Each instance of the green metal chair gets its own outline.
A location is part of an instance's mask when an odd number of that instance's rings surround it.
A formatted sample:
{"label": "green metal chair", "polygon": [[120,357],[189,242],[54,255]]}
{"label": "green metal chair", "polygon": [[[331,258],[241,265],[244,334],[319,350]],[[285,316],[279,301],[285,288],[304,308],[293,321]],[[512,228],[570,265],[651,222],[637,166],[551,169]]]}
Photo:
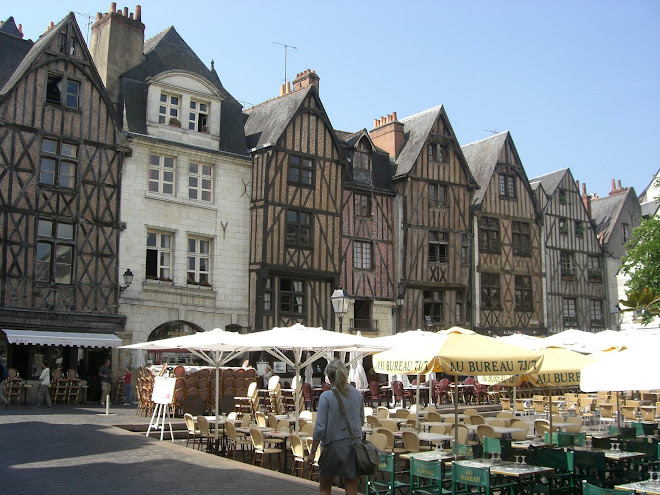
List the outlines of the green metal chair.
{"label": "green metal chair", "polygon": [[410,495],[420,494],[433,495],[449,495],[452,490],[444,489],[442,485],[443,481],[449,481],[444,479],[444,463],[436,461],[428,461],[417,459],[410,457]]}
{"label": "green metal chair", "polygon": [[483,451],[484,455],[489,454],[502,454],[502,447],[499,439],[497,438],[483,437]]}
{"label": "green metal chair", "polygon": [[583,483],[586,482],[590,484],[605,488],[609,481],[607,477],[608,467],[604,452],[597,452],[577,450],[573,452],[575,478]]}
{"label": "green metal chair", "polygon": [[470,445],[462,444],[458,443],[458,450],[457,455],[467,459],[481,458],[483,454],[483,448],[480,444]]}
{"label": "green metal chair", "polygon": [[583,495],[626,495],[626,494],[630,495],[634,494],[634,491],[613,489],[610,489],[599,487],[588,483],[583,481],[582,486],[582,491]]}
{"label": "green metal chair", "polygon": [[[487,467],[479,467],[463,466],[456,462],[452,463],[452,495],[461,495],[479,493],[479,494],[490,495],[497,492],[501,495],[508,493],[511,495],[515,494],[517,489],[517,483],[513,482],[509,483],[491,484],[490,469]],[[477,493],[472,489],[477,488]]]}
{"label": "green metal chair", "polygon": [[397,473],[395,467],[395,458],[394,454],[388,453],[383,453],[381,456],[381,461],[377,470],[382,474],[382,479],[375,479],[371,476],[367,476],[366,481],[366,495],[374,494],[377,495],[383,495],[387,494],[391,495],[395,495],[396,490],[408,486],[406,483],[396,480],[395,476]]}
{"label": "green metal chair", "polygon": [[574,469],[573,452],[567,452],[561,449],[555,449],[543,448],[536,451],[535,465],[549,467],[555,469],[554,473],[547,475],[548,489],[549,494],[560,493],[575,493]]}

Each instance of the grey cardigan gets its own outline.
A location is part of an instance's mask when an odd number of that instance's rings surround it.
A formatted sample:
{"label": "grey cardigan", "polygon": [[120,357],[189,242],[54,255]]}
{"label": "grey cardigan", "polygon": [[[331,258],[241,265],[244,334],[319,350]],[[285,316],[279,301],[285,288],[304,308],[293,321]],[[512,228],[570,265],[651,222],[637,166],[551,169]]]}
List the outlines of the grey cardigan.
{"label": "grey cardigan", "polygon": [[[313,440],[319,440],[322,446],[324,446],[334,441],[346,438],[350,438],[344,416],[341,412],[336,398],[331,389],[321,394],[319,401],[313,436]],[[340,394],[346,413],[349,422],[354,435],[359,438],[362,433],[362,429],[365,419],[362,395],[354,387],[349,384],[347,387],[347,395]]]}

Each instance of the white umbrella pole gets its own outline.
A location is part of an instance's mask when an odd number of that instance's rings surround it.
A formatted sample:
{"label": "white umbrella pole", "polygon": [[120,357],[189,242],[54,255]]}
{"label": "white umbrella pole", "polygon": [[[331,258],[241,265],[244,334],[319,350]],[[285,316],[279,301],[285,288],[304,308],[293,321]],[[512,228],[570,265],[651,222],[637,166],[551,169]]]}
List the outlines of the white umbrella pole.
{"label": "white umbrella pole", "polygon": [[215,365],[215,440],[217,446],[219,424],[218,426],[219,398],[219,373],[218,358],[217,353],[214,353],[216,367]]}
{"label": "white umbrella pole", "polygon": [[454,411],[455,415],[454,430],[454,453],[456,460],[458,457],[458,375],[454,375]]}
{"label": "white umbrella pole", "polygon": [[550,444],[551,449],[553,445],[553,426],[552,415],[553,417],[552,410],[552,387],[549,387],[549,418],[550,432],[549,434]]}
{"label": "white umbrella pole", "polygon": [[616,392],[617,398],[617,428],[619,433],[621,432],[621,428],[620,417],[621,416],[620,411],[620,392],[618,391]]}
{"label": "white umbrella pole", "polygon": [[416,424],[416,429],[419,433],[420,424],[419,426],[419,419],[420,397],[420,383],[421,375],[419,374],[417,375],[416,392],[416,412],[415,416]]}
{"label": "white umbrella pole", "polygon": [[299,432],[299,406],[298,393],[300,385],[300,359],[299,359],[295,369],[296,371],[296,386],[294,391],[295,411],[295,423],[294,427],[297,435]]}
{"label": "white umbrella pole", "polygon": [[512,408],[514,416],[515,416],[517,411],[516,406],[517,387],[514,386],[513,389],[513,397]]}

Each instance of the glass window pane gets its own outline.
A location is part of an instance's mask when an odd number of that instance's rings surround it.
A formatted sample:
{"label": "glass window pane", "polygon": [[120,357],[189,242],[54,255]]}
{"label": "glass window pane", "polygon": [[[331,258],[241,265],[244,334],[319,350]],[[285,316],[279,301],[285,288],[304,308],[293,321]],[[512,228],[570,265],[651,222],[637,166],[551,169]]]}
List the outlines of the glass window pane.
{"label": "glass window pane", "polygon": [[40,182],[46,184],[54,185],[55,181],[55,172],[56,164],[55,160],[48,158],[41,158],[41,165]]}
{"label": "glass window pane", "polygon": [[166,194],[173,194],[173,186],[170,184],[164,184],[163,187],[163,193]]}
{"label": "glass window pane", "polygon": [[[196,258],[194,257],[188,257],[188,270],[194,271],[196,267]],[[189,276],[190,278],[190,273]],[[194,275],[193,278],[194,280]]]}
{"label": "glass window pane", "polygon": [[153,232],[148,232],[147,235],[147,246],[156,247],[157,245],[157,241],[156,243],[157,238],[157,234]]}
{"label": "glass window pane", "polygon": [[57,141],[49,139],[44,138],[42,141],[42,150],[48,152],[56,153],[57,149]]}
{"label": "glass window pane", "polygon": [[[197,106],[197,102],[196,102],[192,100],[190,102],[190,108],[194,110]],[[190,114],[193,115],[195,114]]]}
{"label": "glass window pane", "polygon": [[74,159],[77,155],[77,146],[67,143],[62,143],[61,150],[61,154],[65,156],[74,157]]}
{"label": "glass window pane", "polygon": [[211,201],[211,193],[208,191],[203,191],[201,197],[202,200],[207,201]]}
{"label": "glass window pane", "polygon": [[199,240],[199,252],[202,254],[208,254],[210,251],[210,241],[203,240]]}
{"label": "glass window pane", "polygon": [[51,249],[51,245],[47,243],[39,242],[37,245],[37,262],[45,262],[50,263]]}
{"label": "glass window pane", "polygon": [[202,174],[206,176],[211,176],[212,169],[211,166],[207,165],[203,165],[202,168]]}
{"label": "glass window pane", "polygon": [[174,158],[170,157],[164,157],[164,161],[163,166],[166,168],[173,168],[174,166]]}
{"label": "glass window pane", "polygon": [[205,104],[200,103],[199,108],[200,112],[207,112],[207,105]]}
{"label": "glass window pane", "polygon": [[208,270],[208,258],[200,258],[199,261],[199,270],[202,271],[207,272]]}
{"label": "glass window pane", "polygon": [[159,166],[160,162],[160,157],[156,155],[150,155],[150,165]]}
{"label": "glass window pane", "polygon": [[44,220],[39,220],[38,223],[38,235],[42,236],[53,237],[53,225],[54,225],[52,221]]}
{"label": "glass window pane", "polygon": [[168,172],[164,172],[163,176],[163,180],[170,183],[173,182],[173,172],[172,172],[166,171]]}
{"label": "glass window pane", "polygon": [[168,234],[161,234],[161,247],[167,249],[171,248],[171,240],[172,236]]}
{"label": "glass window pane", "polygon": [[189,186],[194,187],[196,188],[198,185],[198,181],[197,177],[190,176],[189,179]]}
{"label": "glass window pane", "polygon": [[167,95],[163,94],[161,94],[160,97],[160,101],[163,102],[167,102]]}
{"label": "glass window pane", "polygon": [[191,253],[196,253],[197,251],[197,243],[196,239],[191,239],[193,238],[189,239],[188,240],[188,252]]}
{"label": "glass window pane", "polygon": [[199,170],[199,165],[194,163],[190,163],[189,166],[189,173],[193,174],[197,174]]}
{"label": "glass window pane", "polygon": [[59,223],[58,228],[57,237],[60,239],[73,239],[74,228],[73,224]]}
{"label": "glass window pane", "polygon": [[171,98],[171,104],[174,105],[179,105],[179,99],[180,98],[173,96]]}

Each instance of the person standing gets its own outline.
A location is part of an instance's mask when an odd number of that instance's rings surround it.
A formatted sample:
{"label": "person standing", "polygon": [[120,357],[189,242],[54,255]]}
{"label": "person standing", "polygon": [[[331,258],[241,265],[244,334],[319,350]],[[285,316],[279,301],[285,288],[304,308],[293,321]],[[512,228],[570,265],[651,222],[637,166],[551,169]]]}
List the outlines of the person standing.
{"label": "person standing", "polygon": [[38,402],[36,407],[40,408],[44,400],[49,409],[52,407],[49,391],[51,377],[50,376],[50,370],[46,362],[42,362],[42,371],[39,377],[40,384],[38,394]]}
{"label": "person standing", "polygon": [[5,393],[5,389],[6,381],[8,377],[8,373],[3,361],[4,358],[0,358],[0,403],[4,403],[4,408],[8,408],[9,402],[6,398]]}
{"label": "person standing", "polygon": [[333,481],[336,475],[344,478],[344,487],[346,495],[356,495],[360,477],[356,474],[355,463],[354,440],[350,435],[347,426],[348,422],[352,431],[361,436],[362,429],[365,419],[362,395],[352,385],[348,384],[348,371],[344,363],[334,358],[326,367],[325,373],[334,389],[338,392],[345,409],[345,417],[342,413],[336,396],[332,389],[322,393],[319,400],[312,444],[309,454],[308,461],[313,464],[319,444],[323,447],[319,461],[320,480],[320,495],[331,495]]}
{"label": "person standing", "polygon": [[125,400],[124,406],[126,406],[130,405],[131,399],[131,381],[132,377],[131,373],[131,369],[130,367],[126,367],[126,372],[124,380]]}
{"label": "person standing", "polygon": [[105,405],[106,398],[111,395],[112,372],[111,367],[111,360],[107,359],[104,365],[100,368],[98,376],[99,376],[101,380],[102,390],[101,405]]}

